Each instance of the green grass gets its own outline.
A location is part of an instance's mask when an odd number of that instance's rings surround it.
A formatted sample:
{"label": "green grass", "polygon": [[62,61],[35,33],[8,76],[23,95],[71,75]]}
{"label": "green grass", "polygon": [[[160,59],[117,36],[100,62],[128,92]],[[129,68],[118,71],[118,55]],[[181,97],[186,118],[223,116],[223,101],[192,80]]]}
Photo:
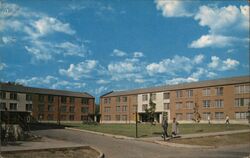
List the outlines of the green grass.
{"label": "green grass", "polygon": [[242,133],[238,134],[234,134],[219,136],[212,136],[200,138],[182,139],[175,139],[171,140],[171,142],[183,144],[199,145],[208,146],[217,146],[230,145],[241,144],[245,144],[250,143],[250,133]]}
{"label": "green grass", "polygon": [[[87,130],[99,132],[113,134],[118,135],[122,135],[130,137],[135,137],[135,124],[108,124],[92,125],[82,124],[78,123],[78,124],[71,123],[69,124],[64,124],[64,125],[73,127],[74,128],[84,129]],[[213,124],[209,126],[208,124],[180,124],[179,127],[180,134],[202,133],[215,132],[228,131],[233,130],[250,129],[248,125],[230,124],[231,125],[227,126],[224,124]],[[153,126],[149,124],[138,124],[138,136],[141,137],[152,137],[161,135],[162,132],[162,128],[160,124]],[[171,128],[171,124],[169,124],[169,128],[168,130],[170,134]]]}

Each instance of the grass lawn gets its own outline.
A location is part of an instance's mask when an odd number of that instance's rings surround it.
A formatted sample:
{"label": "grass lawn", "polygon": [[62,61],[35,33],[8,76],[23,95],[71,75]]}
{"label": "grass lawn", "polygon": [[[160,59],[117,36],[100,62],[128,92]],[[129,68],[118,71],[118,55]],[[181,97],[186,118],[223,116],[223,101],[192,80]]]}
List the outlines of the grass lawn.
{"label": "grass lawn", "polygon": [[233,134],[221,136],[213,136],[200,138],[182,139],[174,139],[170,141],[174,143],[187,144],[195,145],[212,146],[219,146],[228,145],[241,144],[245,144],[250,143],[250,133],[241,133],[239,134]]}
{"label": "grass lawn", "polygon": [[[132,137],[135,137],[135,124],[103,124],[97,125],[77,124],[72,123],[68,124],[62,124],[64,125],[76,128],[88,130],[99,132],[112,134],[121,135]],[[233,130],[250,129],[248,125],[229,124],[231,125],[227,126],[224,124],[211,124],[210,126],[207,124],[180,124],[179,127],[180,134],[201,133],[216,132]],[[157,136],[161,135],[162,132],[162,128],[160,124],[153,126],[149,124],[138,124],[138,136],[141,137],[150,137]],[[171,124],[169,124],[169,128],[168,130],[170,134],[171,128]]]}

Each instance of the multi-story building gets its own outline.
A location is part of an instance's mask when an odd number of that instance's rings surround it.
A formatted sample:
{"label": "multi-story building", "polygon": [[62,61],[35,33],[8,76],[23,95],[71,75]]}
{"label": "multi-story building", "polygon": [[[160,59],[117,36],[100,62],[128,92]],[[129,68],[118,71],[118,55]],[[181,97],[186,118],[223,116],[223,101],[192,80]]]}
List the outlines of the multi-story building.
{"label": "multi-story building", "polygon": [[0,110],[17,111],[29,111],[34,119],[45,121],[86,121],[94,118],[95,102],[94,97],[87,93],[74,92],[70,91],[58,90],[38,88],[28,87],[11,83],[0,83]]}
{"label": "multi-story building", "polygon": [[246,123],[248,122],[248,118],[250,111],[250,80],[249,76],[244,76],[240,77],[234,77],[221,79],[196,82],[162,86],[158,87],[112,92],[105,94],[100,98],[101,123],[131,123],[135,122],[135,113],[138,112],[139,117],[139,121],[146,122],[145,109],[149,107],[150,98],[156,105],[155,116],[155,121],[160,123],[162,121],[162,117],[166,115],[170,119],[177,118],[178,121],[187,122],[191,122],[194,117],[194,109],[198,109],[198,113],[201,117],[201,122],[207,121],[208,115],[213,122],[224,122],[227,114],[232,122]]}

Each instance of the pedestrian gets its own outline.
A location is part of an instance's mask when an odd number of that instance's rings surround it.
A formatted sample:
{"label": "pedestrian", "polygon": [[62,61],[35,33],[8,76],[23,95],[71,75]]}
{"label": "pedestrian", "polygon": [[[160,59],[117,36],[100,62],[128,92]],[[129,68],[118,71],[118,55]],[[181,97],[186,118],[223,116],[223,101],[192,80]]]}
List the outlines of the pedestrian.
{"label": "pedestrian", "polygon": [[208,118],[207,118],[209,126],[211,124],[210,120],[210,116],[208,114]]}
{"label": "pedestrian", "polygon": [[227,114],[226,116],[226,122],[224,123],[229,124],[230,124],[229,120],[229,116]]}
{"label": "pedestrian", "polygon": [[172,137],[175,137],[178,133],[178,126],[179,124],[176,120],[176,118],[173,118],[172,129]]}
{"label": "pedestrian", "polygon": [[165,137],[168,137],[168,131],[167,133],[168,125],[168,119],[166,118],[164,118],[162,122],[163,134],[162,136],[165,140]]}

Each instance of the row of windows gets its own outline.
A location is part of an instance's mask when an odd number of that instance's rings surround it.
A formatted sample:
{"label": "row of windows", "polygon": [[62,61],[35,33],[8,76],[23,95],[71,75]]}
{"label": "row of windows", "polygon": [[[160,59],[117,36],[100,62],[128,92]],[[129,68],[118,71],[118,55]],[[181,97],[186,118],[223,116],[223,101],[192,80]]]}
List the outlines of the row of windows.
{"label": "row of windows", "polygon": [[[127,121],[128,119],[127,115],[115,115],[115,120],[118,121]],[[111,119],[111,115],[104,115],[104,120],[106,121],[110,121]]]}
{"label": "row of windows", "polygon": [[[165,100],[166,99],[170,99],[170,93],[166,92],[168,93],[163,93],[163,99]],[[157,96],[156,93],[152,93],[151,95],[150,93],[150,97],[153,101],[157,99],[156,96]],[[142,101],[148,101],[148,94],[143,94],[142,97]]]}
{"label": "row of windows", "polygon": [[9,103],[9,109],[7,107],[6,103],[5,102],[1,102],[0,104],[0,108],[1,110],[17,110],[17,108],[18,104],[16,103]]}
{"label": "row of windows", "polygon": [[[116,112],[126,112],[127,110],[127,106],[116,106]],[[104,107],[104,112],[108,113],[111,112],[111,107]],[[133,105],[133,107],[134,107],[134,106]]]}
{"label": "row of windows", "polygon": [[[212,116],[212,113],[208,112],[203,112],[202,115],[202,120],[214,119],[217,120],[222,120],[226,118],[226,114],[225,116],[224,112],[215,112]],[[177,120],[192,120],[194,118],[194,114],[192,113],[186,113],[186,117],[184,117],[183,113],[176,113],[176,116]],[[235,118],[233,119],[247,119],[248,115],[249,117],[249,112],[235,112]]]}
{"label": "row of windows", "polygon": [[[15,92],[10,92],[10,97],[9,99],[13,100],[17,100],[17,93]],[[38,98],[39,102],[44,102],[45,100],[45,95],[39,95]],[[0,98],[2,99],[6,99],[6,92],[2,91],[0,93]],[[52,103],[53,101],[54,103],[54,96],[52,95],[48,95],[48,102]],[[32,101],[32,94],[26,94],[26,101]],[[84,104],[88,104],[88,98],[81,98],[81,103]],[[65,96],[61,96],[61,103],[66,103],[67,101],[67,97]],[[75,97],[69,97],[69,102],[71,103],[75,103]]]}
{"label": "row of windows", "polygon": [[[64,115],[60,115],[60,120],[64,121],[67,120],[68,117],[68,120],[73,121],[75,120],[75,116],[73,115],[68,115],[70,116]],[[52,114],[48,114],[47,116],[47,120],[51,121],[59,119],[57,117],[57,115]],[[45,119],[44,114],[40,113],[38,116],[38,120],[43,120]],[[81,114],[81,119],[82,121],[86,121],[88,120],[88,116],[82,115]]]}
{"label": "row of windows", "polygon": [[[116,98],[116,102],[118,103],[123,102],[127,102],[127,97],[125,96],[121,97],[119,96],[117,97]],[[110,104],[111,102],[111,98],[104,98],[104,104]]]}

